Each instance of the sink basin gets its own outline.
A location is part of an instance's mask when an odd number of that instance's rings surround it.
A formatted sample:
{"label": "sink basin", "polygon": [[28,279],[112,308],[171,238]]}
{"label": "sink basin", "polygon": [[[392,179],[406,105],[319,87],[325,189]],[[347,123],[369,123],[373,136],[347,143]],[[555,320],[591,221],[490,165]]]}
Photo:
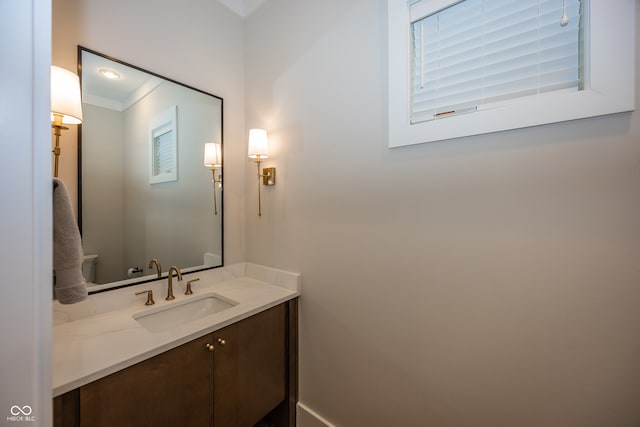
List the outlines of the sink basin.
{"label": "sink basin", "polygon": [[210,293],[201,295],[183,301],[179,301],[160,307],[153,308],[133,314],[133,318],[143,327],[152,332],[161,332],[178,326],[225,310],[236,305],[238,303],[215,294]]}

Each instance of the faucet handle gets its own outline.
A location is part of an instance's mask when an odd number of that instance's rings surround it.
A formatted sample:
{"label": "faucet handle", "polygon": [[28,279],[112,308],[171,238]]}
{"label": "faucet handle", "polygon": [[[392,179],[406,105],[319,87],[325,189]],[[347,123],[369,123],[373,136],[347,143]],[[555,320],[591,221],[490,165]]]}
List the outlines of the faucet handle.
{"label": "faucet handle", "polygon": [[145,291],[136,292],[135,295],[147,294],[147,300],[145,303],[146,306],[155,304],[155,302],[153,299],[153,291],[151,290],[143,290]]}
{"label": "faucet handle", "polygon": [[189,295],[193,294],[191,283],[193,282],[201,280],[199,278],[195,278],[193,279],[188,281],[186,285],[186,288],[185,295]]}

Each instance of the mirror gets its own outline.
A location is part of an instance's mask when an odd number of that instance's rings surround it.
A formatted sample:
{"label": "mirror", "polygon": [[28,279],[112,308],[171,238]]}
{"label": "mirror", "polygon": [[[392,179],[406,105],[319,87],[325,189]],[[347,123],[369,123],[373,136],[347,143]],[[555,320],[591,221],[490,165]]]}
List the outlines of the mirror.
{"label": "mirror", "polygon": [[223,262],[222,231],[222,177],[221,166],[213,170],[204,166],[205,143],[217,143],[220,166],[222,158],[222,98],[174,81],[83,47],[79,46],[78,57],[81,82],[84,120],[80,128],[78,141],[78,216],[85,256],[83,270],[90,293],[157,279],[156,266],[149,263],[152,258],[160,261],[163,277],[173,264],[186,272],[221,266]]}

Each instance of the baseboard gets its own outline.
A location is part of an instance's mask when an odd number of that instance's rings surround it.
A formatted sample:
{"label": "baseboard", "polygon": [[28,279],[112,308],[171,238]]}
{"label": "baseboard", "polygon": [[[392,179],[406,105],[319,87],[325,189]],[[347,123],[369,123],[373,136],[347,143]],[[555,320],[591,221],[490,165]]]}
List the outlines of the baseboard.
{"label": "baseboard", "polygon": [[296,415],[297,419],[296,421],[297,427],[338,427],[326,420],[321,416],[311,409],[302,403],[298,402],[296,409]]}

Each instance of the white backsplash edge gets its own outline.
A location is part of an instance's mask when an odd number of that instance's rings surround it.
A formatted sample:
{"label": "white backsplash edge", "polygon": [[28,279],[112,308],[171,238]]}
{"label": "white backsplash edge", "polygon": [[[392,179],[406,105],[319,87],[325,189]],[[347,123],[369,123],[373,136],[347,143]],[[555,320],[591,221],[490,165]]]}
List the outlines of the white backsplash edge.
{"label": "white backsplash edge", "polygon": [[246,268],[245,275],[249,277],[294,291],[299,292],[301,291],[301,274],[250,263],[245,263]]}

